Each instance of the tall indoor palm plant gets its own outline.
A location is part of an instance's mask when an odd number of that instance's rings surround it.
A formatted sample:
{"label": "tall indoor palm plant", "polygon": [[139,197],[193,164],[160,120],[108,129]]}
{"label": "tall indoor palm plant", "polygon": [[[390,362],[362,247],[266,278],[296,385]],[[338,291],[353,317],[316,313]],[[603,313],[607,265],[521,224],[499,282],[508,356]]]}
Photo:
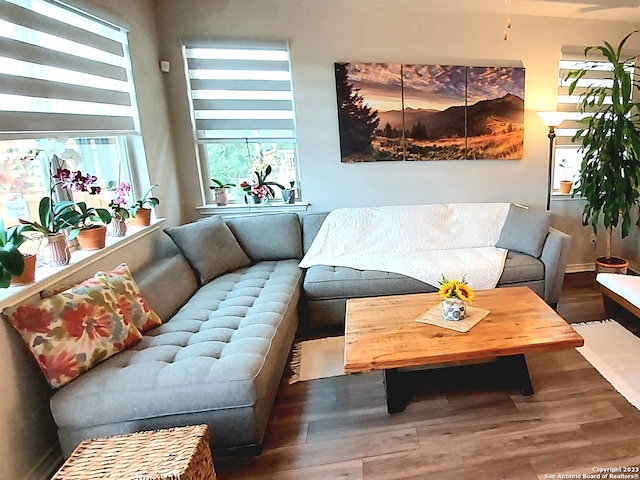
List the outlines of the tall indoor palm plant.
{"label": "tall indoor palm plant", "polygon": [[625,58],[622,51],[625,44],[634,31],[623,38],[616,48],[606,42],[601,46],[590,46],[585,49],[585,58],[592,49],[600,52],[604,60],[570,72],[565,79],[571,80],[569,87],[570,96],[582,85],[580,81],[591,69],[606,66],[606,81],[594,83],[585,87],[580,96],[579,110],[586,115],[579,121],[580,127],[572,140],[580,140],[583,159],[574,193],[583,197],[586,202],[582,215],[583,226],[591,225],[595,233],[601,221],[606,229],[606,255],[595,260],[597,265],[612,268],[626,264],[626,260],[611,256],[612,230],[620,225],[621,238],[625,238],[629,233],[634,217],[636,226],[640,226],[638,215],[640,211],[640,141],[638,109],[640,102],[637,96],[640,91],[640,84],[634,78],[635,68],[635,57]]}

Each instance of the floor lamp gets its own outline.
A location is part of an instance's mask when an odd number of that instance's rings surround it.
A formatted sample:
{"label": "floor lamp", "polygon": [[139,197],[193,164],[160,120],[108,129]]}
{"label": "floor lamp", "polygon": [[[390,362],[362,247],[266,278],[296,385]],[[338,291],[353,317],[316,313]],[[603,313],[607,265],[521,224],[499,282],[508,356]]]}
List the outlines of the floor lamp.
{"label": "floor lamp", "polygon": [[565,116],[564,112],[550,111],[544,112],[536,112],[542,121],[549,129],[548,137],[549,139],[548,175],[547,198],[546,209],[550,211],[550,203],[552,188],[553,161],[554,145],[554,140],[556,136],[555,129],[565,120]]}

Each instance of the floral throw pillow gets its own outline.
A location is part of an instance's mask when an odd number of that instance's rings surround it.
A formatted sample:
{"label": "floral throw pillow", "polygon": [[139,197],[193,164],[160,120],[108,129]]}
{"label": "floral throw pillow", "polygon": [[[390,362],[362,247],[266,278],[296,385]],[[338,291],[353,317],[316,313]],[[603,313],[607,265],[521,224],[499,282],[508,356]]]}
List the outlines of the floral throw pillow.
{"label": "floral throw pillow", "polygon": [[143,297],[137,285],[134,280],[130,270],[126,263],[122,263],[113,270],[106,272],[99,272],[95,275],[105,275],[116,297],[118,307],[122,316],[128,321],[136,326],[141,332],[145,332],[152,328],[162,324],[160,317],[152,310]]}
{"label": "floral throw pillow", "polygon": [[42,300],[37,303],[4,308],[3,314],[20,333],[39,365],[50,385],[55,388],[63,386],[93,366],[122,350],[138,343],[142,337],[135,325],[123,318],[118,309],[115,295],[104,275],[99,275],[79,284],[70,289]]}

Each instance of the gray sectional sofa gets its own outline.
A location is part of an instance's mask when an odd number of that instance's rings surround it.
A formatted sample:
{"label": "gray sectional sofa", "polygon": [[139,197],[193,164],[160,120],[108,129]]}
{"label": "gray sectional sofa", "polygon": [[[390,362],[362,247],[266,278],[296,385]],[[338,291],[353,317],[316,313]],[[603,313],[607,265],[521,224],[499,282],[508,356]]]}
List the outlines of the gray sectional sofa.
{"label": "gray sectional sofa", "polygon": [[[263,440],[272,405],[298,326],[298,310],[309,327],[338,326],[343,324],[346,299],[351,297],[428,292],[436,289],[413,279],[390,273],[319,266],[309,268],[306,273],[297,266],[325,218],[325,213],[299,216],[292,214],[275,214],[224,220],[234,238],[233,245],[220,241],[220,217],[195,223],[199,230],[188,240],[199,247],[196,251],[185,249],[134,275],[145,298],[164,321],[162,325],[146,333],[141,343],[108,359],[69,383],[52,396],[51,405],[64,454],[68,456],[81,439],[151,429],[203,423],[209,424],[212,449],[216,452],[238,449],[258,451]],[[557,302],[566,264],[569,236],[555,230],[549,230],[540,258],[510,251],[499,286],[528,285],[550,304]],[[203,269],[193,268],[198,256],[222,259],[247,254],[245,265],[233,269],[234,259],[219,271],[213,270],[203,277]]]}

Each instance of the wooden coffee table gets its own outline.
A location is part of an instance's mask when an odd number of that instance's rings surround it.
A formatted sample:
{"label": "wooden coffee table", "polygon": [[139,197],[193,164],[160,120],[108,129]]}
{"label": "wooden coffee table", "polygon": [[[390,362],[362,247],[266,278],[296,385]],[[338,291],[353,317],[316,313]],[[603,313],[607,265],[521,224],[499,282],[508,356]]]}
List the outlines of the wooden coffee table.
{"label": "wooden coffee table", "polygon": [[402,412],[412,398],[410,388],[402,382],[400,368],[446,364],[463,361],[481,361],[496,358],[499,365],[525,396],[534,394],[524,354],[545,352],[583,346],[584,340],[574,329],[528,287],[511,287],[476,292],[473,306],[490,310],[489,314],[466,334],[418,322],[414,320],[441,300],[437,293],[402,295],[353,299],[347,300],[345,335],[345,373],[383,370],[388,413]]}

